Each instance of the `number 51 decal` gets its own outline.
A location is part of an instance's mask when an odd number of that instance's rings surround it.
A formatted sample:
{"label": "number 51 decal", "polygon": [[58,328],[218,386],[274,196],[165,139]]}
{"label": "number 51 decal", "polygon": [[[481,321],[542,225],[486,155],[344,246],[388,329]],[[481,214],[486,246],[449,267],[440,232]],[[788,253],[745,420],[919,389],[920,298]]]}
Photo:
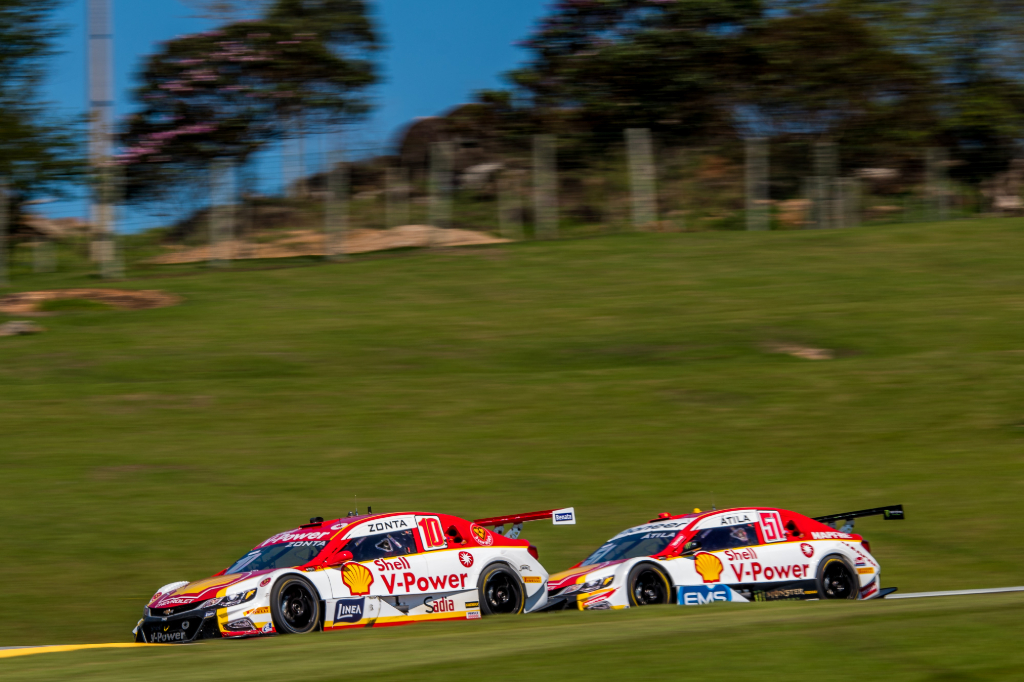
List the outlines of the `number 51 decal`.
{"label": "number 51 decal", "polygon": [[760,511],[759,514],[761,530],[765,542],[770,543],[784,541],[785,537],[780,514],[776,511]]}
{"label": "number 51 decal", "polygon": [[424,517],[417,517],[417,523],[421,532],[421,536],[424,548],[427,552],[428,551],[446,548],[446,541],[438,516],[426,516]]}

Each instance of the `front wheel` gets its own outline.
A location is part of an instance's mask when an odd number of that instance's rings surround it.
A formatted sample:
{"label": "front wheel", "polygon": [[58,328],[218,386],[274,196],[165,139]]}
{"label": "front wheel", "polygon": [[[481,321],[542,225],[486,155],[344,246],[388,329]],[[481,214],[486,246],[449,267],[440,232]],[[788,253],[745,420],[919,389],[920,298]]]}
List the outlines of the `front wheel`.
{"label": "front wheel", "polygon": [[319,625],[321,606],[314,587],[306,580],[299,576],[286,576],[275,584],[271,593],[271,613],[275,629],[282,634],[304,634],[312,631]]}
{"label": "front wheel", "polygon": [[639,564],[631,570],[627,582],[629,589],[629,601],[631,606],[643,606],[657,604],[667,604],[670,600],[670,582],[666,574],[658,567],[651,564]]}
{"label": "front wheel", "polygon": [[482,615],[518,614],[523,612],[525,605],[525,591],[519,578],[507,565],[498,564],[486,568],[479,579],[478,586],[479,598]]}
{"label": "front wheel", "polygon": [[831,555],[824,558],[818,568],[818,584],[819,594],[822,599],[857,599],[859,591],[859,586],[855,571],[846,559],[838,555]]}

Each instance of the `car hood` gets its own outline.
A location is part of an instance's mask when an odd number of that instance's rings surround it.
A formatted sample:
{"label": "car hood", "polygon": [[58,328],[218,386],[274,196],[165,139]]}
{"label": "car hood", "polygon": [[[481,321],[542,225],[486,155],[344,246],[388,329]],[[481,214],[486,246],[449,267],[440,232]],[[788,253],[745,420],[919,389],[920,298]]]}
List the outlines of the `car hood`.
{"label": "car hood", "polygon": [[256,576],[272,572],[274,569],[259,571],[217,576],[190,583],[166,594],[161,595],[148,606],[152,608],[170,608],[212,598],[220,595],[221,591],[235,584]]}
{"label": "car hood", "polygon": [[615,561],[599,563],[570,569],[562,572],[551,575],[548,580],[548,589],[553,590],[560,589],[572,584],[585,581],[586,576],[589,574],[607,567],[623,563],[625,560],[619,560]]}

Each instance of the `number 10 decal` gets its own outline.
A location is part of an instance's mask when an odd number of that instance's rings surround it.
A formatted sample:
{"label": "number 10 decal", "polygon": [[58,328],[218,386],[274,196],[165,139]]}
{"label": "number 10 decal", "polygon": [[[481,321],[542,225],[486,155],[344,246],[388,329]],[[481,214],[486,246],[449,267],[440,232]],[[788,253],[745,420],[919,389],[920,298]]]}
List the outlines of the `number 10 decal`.
{"label": "number 10 decal", "polygon": [[776,511],[759,511],[761,531],[765,542],[770,543],[784,541],[785,537],[780,514]]}
{"label": "number 10 decal", "polygon": [[421,536],[424,548],[427,552],[428,551],[446,548],[446,541],[438,516],[427,516],[425,517],[418,517],[417,523],[421,531]]}

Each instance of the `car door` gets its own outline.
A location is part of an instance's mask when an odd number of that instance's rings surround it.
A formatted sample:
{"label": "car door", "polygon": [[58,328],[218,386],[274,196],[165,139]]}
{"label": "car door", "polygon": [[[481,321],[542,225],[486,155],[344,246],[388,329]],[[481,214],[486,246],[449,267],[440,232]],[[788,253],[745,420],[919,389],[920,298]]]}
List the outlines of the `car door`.
{"label": "car door", "polygon": [[426,593],[429,589],[427,578],[429,572],[428,563],[419,543],[415,515],[403,515],[369,521],[356,527],[349,532],[344,550],[352,553],[352,559],[337,571],[332,571],[332,586],[335,597],[379,596],[390,599],[390,603],[401,604],[404,596]]}
{"label": "car door", "polygon": [[761,542],[756,548],[757,564],[751,566],[751,574],[747,582],[754,583],[753,598],[757,600],[796,600],[816,597],[815,577],[816,559],[814,549],[811,544],[801,541],[786,529],[783,517],[779,510],[757,510],[758,519],[757,528]]}
{"label": "car door", "polygon": [[454,617],[470,608],[477,609],[476,587],[475,556],[466,539],[468,531],[465,521],[444,515],[419,515],[416,521],[429,572],[426,581],[428,592],[420,603],[413,606],[409,614],[433,619]]}

